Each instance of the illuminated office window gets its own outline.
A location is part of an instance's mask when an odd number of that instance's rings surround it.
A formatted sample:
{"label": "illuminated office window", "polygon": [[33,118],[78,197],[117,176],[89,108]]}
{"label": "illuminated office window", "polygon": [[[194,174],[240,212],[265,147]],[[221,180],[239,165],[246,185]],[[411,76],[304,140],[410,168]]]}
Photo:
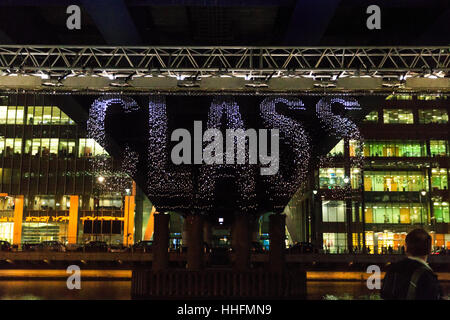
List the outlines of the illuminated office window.
{"label": "illuminated office window", "polygon": [[443,168],[432,168],[431,172],[432,172],[431,180],[432,188],[433,189],[445,190],[448,189],[448,178],[447,169]]}
{"label": "illuminated office window", "polygon": [[16,124],[24,124],[24,109],[26,109],[22,106],[18,106],[17,108],[16,106]]}
{"label": "illuminated office window", "polygon": [[76,123],[71,119],[63,112],[56,106],[47,106],[43,107],[39,106],[33,107],[28,107],[27,116],[27,124],[34,125],[51,125],[49,124],[56,125],[72,125]]}
{"label": "illuminated office window", "polygon": [[23,124],[24,111],[24,107],[8,106],[0,106],[0,124]]}
{"label": "illuminated office window", "polygon": [[362,121],[364,122],[377,123],[378,121],[378,111],[373,111],[371,112],[364,117],[366,118]]}
{"label": "illuminated office window", "polygon": [[384,123],[387,124],[412,124],[414,123],[413,114],[412,110],[406,109],[384,109],[383,112]]}
{"label": "illuminated office window", "polygon": [[329,253],[343,253],[347,248],[347,237],[346,233],[323,233],[323,242],[324,250],[325,250]]}
{"label": "illuminated office window", "polygon": [[419,203],[366,203],[365,216],[366,223],[385,224],[416,224],[427,223],[427,208]]}
{"label": "illuminated office window", "polygon": [[351,157],[355,157],[360,151],[361,145],[359,141],[355,140],[350,140],[349,143],[349,156]]}
{"label": "illuminated office window", "polygon": [[426,152],[425,143],[422,141],[382,141],[368,140],[364,142],[364,156],[373,157],[422,157],[426,156]]}
{"label": "illuminated office window", "polygon": [[345,205],[344,201],[323,201],[322,204],[322,221],[325,222],[345,222]]}
{"label": "illuminated office window", "polygon": [[447,202],[434,202],[433,205],[433,211],[435,219],[437,223],[450,223],[449,208],[449,203]]}
{"label": "illuminated office window", "polygon": [[89,157],[101,155],[108,155],[108,154],[95,140],[91,139],[88,139],[83,138],[79,139],[79,157]]}
{"label": "illuminated office window", "polygon": [[21,154],[22,141],[23,140],[19,138],[13,139],[15,138],[6,138],[5,141],[5,156],[11,156],[14,154]]}
{"label": "illuminated office window", "polygon": [[330,156],[343,156],[344,154],[344,141],[345,140],[341,139],[338,144],[336,144],[334,148],[327,154]]}
{"label": "illuminated office window", "polygon": [[444,109],[420,109],[418,113],[419,115],[419,123],[424,124],[435,123],[439,124],[443,124],[448,123],[448,114],[446,110]]}
{"label": "illuminated office window", "polygon": [[360,184],[360,177],[361,173],[359,168],[351,168],[351,183],[352,189],[356,189],[359,188]]}
{"label": "illuminated office window", "polygon": [[319,182],[320,188],[328,188],[330,189],[338,186],[343,187],[345,184],[344,179],[345,177],[344,172],[344,168],[320,168],[319,171]]}
{"label": "illuminated office window", "polygon": [[435,94],[433,95],[418,95],[417,99],[420,100],[428,101],[441,100],[447,100],[449,96],[440,94]]}
{"label": "illuminated office window", "polygon": [[0,136],[0,154],[3,154],[5,147],[5,138],[4,136]]}
{"label": "illuminated office window", "polygon": [[444,156],[448,155],[448,144],[447,140],[430,140],[430,150],[431,156]]}
{"label": "illuminated office window", "polygon": [[75,156],[76,154],[76,141],[74,140],[64,140],[60,139],[59,144],[58,154],[61,156]]}
{"label": "illuminated office window", "polygon": [[7,122],[8,107],[6,106],[0,106],[0,124],[6,124]]}
{"label": "illuminated office window", "polygon": [[385,100],[412,100],[413,98],[413,96],[411,95],[404,95],[394,94],[396,95],[391,95],[387,96]]}
{"label": "illuminated office window", "polygon": [[399,192],[410,191],[420,191],[427,188],[427,183],[426,176],[420,171],[416,172],[394,171],[364,171],[364,191],[387,191],[394,192],[401,191]]}

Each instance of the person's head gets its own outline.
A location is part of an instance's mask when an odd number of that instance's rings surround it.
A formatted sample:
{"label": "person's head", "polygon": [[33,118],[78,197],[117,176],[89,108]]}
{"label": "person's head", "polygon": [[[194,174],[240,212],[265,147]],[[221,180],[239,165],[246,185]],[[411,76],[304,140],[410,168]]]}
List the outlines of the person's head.
{"label": "person's head", "polygon": [[415,257],[424,257],[430,254],[431,250],[431,241],[432,243],[431,237],[425,230],[421,229],[415,229],[407,234],[405,242],[406,242],[406,251],[408,255]]}

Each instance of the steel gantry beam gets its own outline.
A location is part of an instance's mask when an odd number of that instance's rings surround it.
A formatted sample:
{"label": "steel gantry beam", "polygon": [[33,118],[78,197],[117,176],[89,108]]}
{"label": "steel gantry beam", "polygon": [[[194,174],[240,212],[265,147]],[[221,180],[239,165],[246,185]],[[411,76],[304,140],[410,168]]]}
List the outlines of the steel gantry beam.
{"label": "steel gantry beam", "polygon": [[[450,46],[436,47],[174,47],[128,47],[106,46],[38,46],[4,45],[0,47],[0,86],[5,86],[4,78],[14,76],[32,76],[42,79],[42,85],[64,86],[71,87],[69,78],[104,78],[110,85],[122,88],[132,86],[136,80],[154,78],[152,84],[163,83],[165,79],[172,80],[171,84],[166,83],[165,86],[186,87],[199,87],[203,81],[213,87],[222,88],[218,80],[226,78],[242,80],[245,87],[269,88],[272,81],[283,79],[303,79],[311,82],[307,85],[325,88],[338,87],[338,82],[347,78],[362,80],[368,78],[382,81],[381,85],[402,86],[409,78],[448,80],[450,65]],[[211,84],[211,79],[215,79],[215,84]],[[278,83],[274,87],[283,87]]]}

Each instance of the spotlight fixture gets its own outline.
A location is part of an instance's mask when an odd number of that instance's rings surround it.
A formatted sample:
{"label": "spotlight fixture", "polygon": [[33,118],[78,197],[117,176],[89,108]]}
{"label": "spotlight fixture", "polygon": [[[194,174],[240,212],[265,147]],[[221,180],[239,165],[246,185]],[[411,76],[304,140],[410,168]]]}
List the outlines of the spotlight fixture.
{"label": "spotlight fixture", "polygon": [[120,78],[118,78],[116,79],[110,83],[110,86],[115,87],[128,87],[132,86],[128,83],[128,79]]}
{"label": "spotlight fixture", "polygon": [[191,88],[196,87],[200,87],[199,80],[190,78],[185,78],[187,79],[178,80],[177,85],[179,87],[187,87]]}
{"label": "spotlight fixture", "polygon": [[42,86],[53,87],[58,87],[63,86],[63,83],[58,79],[47,79],[49,80],[45,80],[42,82]]}
{"label": "spotlight fixture", "polygon": [[245,84],[246,87],[257,88],[268,88],[269,86],[267,82],[268,81],[262,80],[250,80],[249,82]]}

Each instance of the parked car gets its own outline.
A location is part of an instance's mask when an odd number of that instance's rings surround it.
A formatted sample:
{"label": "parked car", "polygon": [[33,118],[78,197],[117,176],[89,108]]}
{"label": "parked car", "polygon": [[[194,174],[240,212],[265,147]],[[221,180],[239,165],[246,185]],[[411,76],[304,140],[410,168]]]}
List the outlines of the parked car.
{"label": "parked car", "polygon": [[152,252],[152,249],[153,241],[143,240],[145,241],[140,241],[136,243],[132,246],[130,250],[133,252],[145,253]]}
{"label": "parked car", "polygon": [[[207,242],[203,242],[203,247],[204,253],[211,253],[211,249]],[[189,246],[180,246],[179,251],[179,252],[183,253],[187,253],[188,247]]]}
{"label": "parked car", "polygon": [[303,254],[314,253],[315,251],[313,244],[306,242],[298,242],[300,243],[295,243],[294,245],[287,249],[288,254],[289,253],[296,254]]}
{"label": "parked car", "polygon": [[109,247],[106,242],[102,241],[91,241],[84,245],[85,246],[80,247],[79,251],[88,252],[107,252],[109,251]]}
{"label": "parked car", "polygon": [[265,253],[265,250],[262,244],[258,241],[252,241],[251,244],[251,252],[254,253]]}
{"label": "parked car", "polygon": [[12,247],[10,243],[7,241],[0,240],[0,251],[11,251],[11,247]]}
{"label": "parked car", "polygon": [[129,250],[129,249],[130,248],[125,246],[121,244],[119,245],[111,245],[109,249],[109,252],[125,252]]}
{"label": "parked car", "polygon": [[66,248],[61,242],[52,240],[53,241],[44,241],[37,245],[35,248],[36,251],[47,251],[62,252],[66,252]]}
{"label": "parked car", "polygon": [[36,250],[39,245],[39,243],[25,243],[23,244],[22,245],[22,251],[36,251]]}

